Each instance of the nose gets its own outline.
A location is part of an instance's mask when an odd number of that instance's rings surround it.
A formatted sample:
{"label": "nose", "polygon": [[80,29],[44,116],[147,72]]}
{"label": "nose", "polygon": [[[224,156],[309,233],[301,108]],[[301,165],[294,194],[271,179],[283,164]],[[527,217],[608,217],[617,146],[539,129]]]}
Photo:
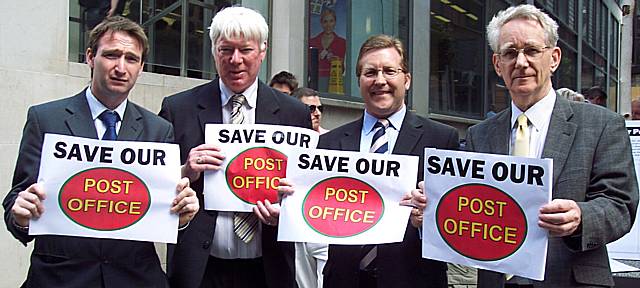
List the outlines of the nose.
{"label": "nose", "polygon": [[234,64],[239,64],[242,62],[241,51],[240,53],[239,49],[234,49],[234,50],[231,56],[230,62]]}
{"label": "nose", "polygon": [[529,66],[529,62],[527,58],[527,57],[522,50],[519,50],[515,60],[516,62],[516,68],[528,67]]}
{"label": "nose", "polygon": [[125,66],[126,62],[124,55],[123,56],[118,58],[115,68],[116,73],[122,74],[126,72]]}
{"label": "nose", "polygon": [[387,79],[384,76],[383,72],[381,71],[377,71],[376,77],[374,79],[374,84],[382,85],[386,84]]}

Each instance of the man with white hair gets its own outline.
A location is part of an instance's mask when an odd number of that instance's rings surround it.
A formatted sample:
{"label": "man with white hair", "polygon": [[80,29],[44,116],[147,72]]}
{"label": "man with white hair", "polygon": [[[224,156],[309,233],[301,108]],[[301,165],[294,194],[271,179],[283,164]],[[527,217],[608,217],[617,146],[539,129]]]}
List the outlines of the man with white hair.
{"label": "man with white hair", "polygon": [[[606,244],[620,238],[630,230],[635,217],[638,200],[638,190],[629,140],[623,117],[601,107],[563,99],[552,86],[551,77],[560,64],[562,50],[557,46],[558,36],[558,24],[547,15],[532,5],[521,5],[509,8],[496,14],[487,26],[488,41],[494,53],[492,60],[496,73],[503,79],[512,99],[511,107],[470,128],[467,134],[466,148],[471,151],[537,158],[549,158],[553,160],[553,182],[552,201],[539,208],[538,226],[549,232],[549,242],[544,281],[535,281],[518,277],[506,277],[500,273],[480,271],[478,275],[478,287],[610,287],[614,285],[609,265]],[[543,251],[529,251],[536,254]]]}
{"label": "man with white hair", "polygon": [[[204,127],[209,123],[252,124],[256,123],[294,126],[312,128],[307,108],[295,99],[271,88],[258,79],[259,68],[266,55],[268,27],[264,18],[254,10],[241,7],[229,7],[218,12],[213,19],[210,29],[212,48],[218,78],[210,82],[164,99],[160,115],[173,124],[177,141],[181,148],[183,176],[189,177],[199,199],[203,202],[203,170],[219,170],[225,153],[216,145],[204,144]],[[168,275],[172,287],[295,287],[294,252],[292,243],[276,241],[277,210],[266,199],[264,203],[258,202],[258,207],[267,213],[259,213],[262,226],[255,214],[214,211],[199,211],[185,230],[180,240],[168,253]],[[235,223],[248,223],[250,228],[240,230]]]}

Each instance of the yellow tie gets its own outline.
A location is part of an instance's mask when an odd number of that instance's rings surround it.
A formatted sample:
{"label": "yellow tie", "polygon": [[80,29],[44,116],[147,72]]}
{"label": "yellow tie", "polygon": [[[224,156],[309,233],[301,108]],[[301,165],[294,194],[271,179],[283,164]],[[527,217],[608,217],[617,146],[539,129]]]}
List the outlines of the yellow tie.
{"label": "yellow tie", "polygon": [[530,134],[528,126],[528,119],[524,113],[517,117],[517,124],[515,142],[512,155],[517,156],[522,156],[527,157],[529,154],[529,142]]}

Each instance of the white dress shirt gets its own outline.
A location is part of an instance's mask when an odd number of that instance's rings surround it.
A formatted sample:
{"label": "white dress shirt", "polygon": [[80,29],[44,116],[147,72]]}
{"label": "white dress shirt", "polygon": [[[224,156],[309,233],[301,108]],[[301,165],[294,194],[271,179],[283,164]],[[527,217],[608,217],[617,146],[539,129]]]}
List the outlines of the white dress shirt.
{"label": "white dress shirt", "polygon": [[519,115],[524,113],[528,117],[530,137],[528,158],[541,158],[552,112],[555,104],[556,98],[555,90],[551,88],[547,95],[532,106],[527,111],[523,112],[512,102],[511,105],[512,110],[511,121],[512,130],[511,128],[510,147],[510,156],[513,152],[515,143],[515,138],[517,127],[517,119]]}
{"label": "white dress shirt", "polygon": [[[233,224],[234,212],[218,211],[215,230],[210,253],[215,257],[225,259],[251,259],[261,257],[262,255],[261,235],[262,227],[259,221],[257,230],[252,240],[248,243],[243,242],[235,233]],[[242,93],[245,97],[247,101],[242,107],[244,115],[244,124],[255,124],[255,110],[257,99],[258,79]],[[221,79],[219,81],[221,93],[222,115],[223,123],[227,124],[231,123],[232,105],[229,103],[232,96],[236,94],[226,87]]]}
{"label": "white dress shirt", "polygon": [[[403,104],[402,108],[387,118],[390,124],[385,132],[387,136],[388,142],[388,150],[385,154],[392,154],[394,147],[406,113],[406,106]],[[363,125],[361,132],[360,145],[360,152],[369,152],[373,138],[375,132],[373,128],[378,119],[370,114],[365,110],[364,114]]]}
{"label": "white dress shirt", "polygon": [[[92,117],[97,134],[99,140],[104,134],[106,130],[106,127],[102,121],[98,118],[104,111],[109,109],[105,106],[92,94],[91,87],[86,88],[86,97]],[[126,108],[128,101],[126,98],[122,103],[113,110],[112,111],[118,114],[121,120],[116,122],[116,131],[118,135],[119,132]]]}

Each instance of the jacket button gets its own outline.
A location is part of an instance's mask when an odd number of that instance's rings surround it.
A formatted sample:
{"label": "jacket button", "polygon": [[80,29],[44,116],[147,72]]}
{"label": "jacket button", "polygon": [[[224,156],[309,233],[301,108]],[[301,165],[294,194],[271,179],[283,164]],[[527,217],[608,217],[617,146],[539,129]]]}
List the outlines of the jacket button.
{"label": "jacket button", "polygon": [[203,249],[208,249],[210,247],[211,243],[211,241],[207,240],[205,241],[204,241],[202,245]]}

